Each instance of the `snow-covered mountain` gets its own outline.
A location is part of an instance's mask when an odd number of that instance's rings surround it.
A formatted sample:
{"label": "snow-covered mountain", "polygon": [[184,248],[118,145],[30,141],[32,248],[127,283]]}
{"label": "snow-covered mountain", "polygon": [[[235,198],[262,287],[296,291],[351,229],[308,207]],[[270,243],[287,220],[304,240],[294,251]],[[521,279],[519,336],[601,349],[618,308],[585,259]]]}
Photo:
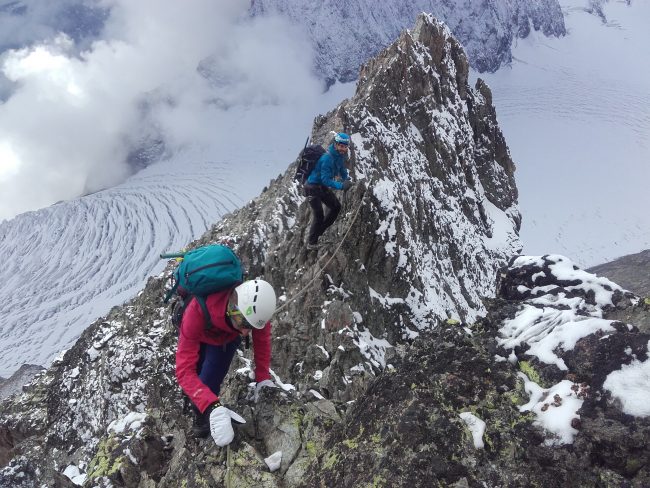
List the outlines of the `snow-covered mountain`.
{"label": "snow-covered mountain", "polygon": [[257,14],[275,12],[300,25],[307,25],[318,56],[317,67],[329,78],[353,79],[362,54],[377,52],[401,26],[408,26],[409,9],[430,11],[446,22],[465,47],[476,77],[483,77],[492,88],[499,119],[517,165],[523,219],[522,236],[527,254],[553,252],[568,255],[582,266],[591,266],[650,247],[647,229],[650,221],[645,210],[650,202],[642,184],[650,175],[647,163],[650,144],[650,62],[645,50],[650,41],[647,26],[650,16],[649,2],[593,0],[560,0],[556,2],[481,2],[423,1],[394,4],[328,1],[321,10],[300,1],[256,0],[250,9]]}
{"label": "snow-covered mountain", "polygon": [[266,278],[280,291],[281,306],[273,317],[273,376],[277,387],[255,392],[250,348],[239,351],[221,390],[221,401],[245,418],[227,449],[191,435],[192,416],[173,375],[177,331],[160,299],[176,262],[171,259],[165,273],[151,279],[137,297],[93,323],[73,346],[19,395],[0,403],[0,488],[32,488],[36,486],[158,487],[253,486],[296,488],[366,486],[389,487],[446,486],[541,486],[546,487],[647,486],[650,426],[649,324],[624,323],[608,314],[644,309],[637,297],[610,281],[583,271],[562,255],[514,256],[520,248],[513,164],[499,128],[489,88],[480,81],[473,89],[468,83],[468,60],[447,27],[430,16],[421,15],[414,28],[364,66],[355,95],[314,123],[313,136],[319,143],[331,140],[330,129],[341,127],[352,136],[350,171],[357,183],[343,195],[341,215],[323,237],[339,244],[308,251],[303,244],[310,216],[309,206],[292,174],[295,164],[252,201],[213,226],[194,245],[227,241],[241,258],[248,275]]}
{"label": "snow-covered mountain", "polygon": [[410,27],[416,15],[421,12],[428,12],[445,22],[463,45],[472,66],[479,71],[494,71],[511,60],[511,47],[514,40],[528,36],[531,30],[541,31],[545,36],[561,36],[565,34],[564,20],[558,0],[518,0],[514,1],[490,0],[483,1],[457,0],[418,0],[406,2],[378,2],[371,0],[327,0],[316,4],[302,0],[253,0],[250,10],[253,15],[278,14],[305,28],[316,49],[315,70],[331,83],[335,80],[348,81],[357,79],[359,66],[394,40],[403,29]]}
{"label": "snow-covered mountain", "polygon": [[[219,126],[219,138],[230,142],[221,146],[218,160],[188,153],[149,168],[118,187],[0,223],[0,254],[5,264],[0,271],[0,288],[4,297],[0,318],[0,376],[7,376],[24,363],[45,364],[95,319],[137,292],[148,275],[163,269],[157,253],[185,245],[223,215],[251,198],[297,154],[312,116],[331,107],[353,91],[353,86],[335,86],[332,93],[298,115],[295,106],[269,106],[259,112],[246,106]],[[578,35],[585,26],[591,43],[605,35],[602,48],[613,45],[620,52],[630,45],[629,55],[637,65],[646,58],[635,56],[639,30],[629,20],[636,15],[639,23],[645,18],[644,4],[599,3],[612,23],[604,26],[597,16],[586,14],[583,7],[589,3],[575,0],[564,10],[570,21],[570,34],[556,40],[531,34],[531,41],[517,41],[512,69],[501,70],[488,82],[493,88],[496,109],[518,167],[517,177],[522,201],[524,242],[535,252],[563,252],[582,264],[593,264],[614,257],[611,245],[597,254],[582,245],[567,246],[567,232],[578,233],[588,245],[603,241],[600,229],[614,221],[632,247],[644,233],[647,216],[634,216],[628,211],[608,206],[609,218],[603,220],[603,207],[593,210],[587,203],[596,197],[643,202],[643,196],[623,190],[647,180],[642,169],[623,160],[616,179],[625,178],[626,184],[610,193],[587,190],[575,201],[566,200],[575,193],[563,192],[560,200],[553,197],[555,189],[570,179],[565,176],[546,186],[538,184],[547,176],[560,174],[569,166],[558,154],[550,158],[544,151],[581,151],[586,139],[594,148],[590,158],[605,154],[597,144],[616,134],[621,148],[634,148],[636,157],[642,157],[647,134],[648,106],[642,90],[646,77],[631,78],[627,56],[614,56],[615,51],[605,51],[607,62],[616,66],[616,84],[624,78],[631,84],[620,90],[610,77],[601,82],[604,69],[583,71],[578,64],[561,65],[554,73],[569,74],[569,90],[560,93],[554,79],[540,76],[551,68],[531,63],[538,52],[553,53],[573,38],[572,50],[585,40]],[[554,129],[563,134],[574,134],[576,127],[584,127],[578,144],[548,144],[545,130]],[[372,7],[376,27],[387,23],[378,20],[380,11],[392,20],[399,13],[386,6]],[[508,3],[501,12],[532,12],[534,3]],[[606,120],[612,112],[617,118],[604,125],[594,125],[589,114],[604,101],[598,120]],[[595,99],[580,104],[581,112],[571,109],[574,100],[591,94]],[[549,163],[555,164],[543,175],[529,171]],[[494,4],[484,3],[495,19],[515,18],[495,15]],[[534,101],[533,113],[545,114],[541,120],[527,115]],[[495,29],[498,39],[506,39],[506,28]],[[592,177],[591,166],[585,164],[584,178]],[[607,97],[600,97],[598,87],[607,86]],[[562,244],[561,248],[545,245],[545,239]],[[587,134],[592,129],[601,129],[596,139]],[[626,136],[628,128],[634,127],[635,140]],[[537,155],[541,160],[530,166],[529,157]],[[474,28],[472,32],[491,33],[490,29]],[[348,7],[341,16],[355,17]],[[616,23],[620,12],[631,14]],[[558,221],[568,210],[572,212],[567,219]],[[570,189],[585,188],[574,181]],[[521,71],[532,66],[536,69],[520,75]],[[530,85],[531,80],[540,79],[540,85]],[[97,25],[93,23],[89,32],[97,32]],[[11,2],[21,13],[20,2]],[[529,233],[531,222],[538,232]],[[478,2],[469,2],[471,8],[478,8]],[[546,201],[548,212],[539,206]],[[254,3],[252,9],[267,5]],[[277,10],[280,4],[266,6]],[[598,179],[589,182],[597,187]],[[223,83],[234,80],[214,80]]]}
{"label": "snow-covered mountain", "polygon": [[[404,32],[394,44],[364,66],[354,96],[314,122],[313,140],[329,145],[333,128],[347,131],[353,142],[350,170],[356,184],[342,196],[342,213],[323,237],[341,244],[308,252],[304,244],[310,217],[309,206],[291,167],[255,199],[210,228],[195,245],[227,240],[232,243],[249,277],[262,276],[274,285],[284,305],[274,316],[274,372],[280,384],[285,377],[306,393],[312,386],[318,371],[302,360],[316,348],[316,338],[332,341],[331,368],[321,374],[322,388],[340,403],[353,398],[365,382],[386,366],[387,349],[412,340],[444,320],[474,320],[484,309],[482,298],[495,294],[495,273],[522,247],[516,232],[520,224],[512,163],[496,120],[487,86],[469,87],[467,57],[447,27],[430,16],[421,16],[412,32]],[[156,276],[129,306],[116,308],[89,328],[50,372],[66,379],[63,386],[49,374],[36,380],[50,399],[20,418],[16,416],[24,397],[8,403],[12,412],[3,409],[0,425],[0,461],[24,453],[17,463],[37,469],[42,480],[53,483],[68,465],[77,467],[66,472],[76,479],[79,471],[103,487],[115,473],[103,470],[103,461],[93,460],[107,429],[113,431],[128,410],[127,423],[144,421],[152,397],[142,389],[152,376],[160,379],[155,395],[174,412],[176,428],[166,439],[180,438],[182,404],[176,388],[171,387],[174,341],[167,308],[161,300],[165,276]],[[301,445],[286,446],[285,437],[274,429],[266,436],[271,446],[280,441],[284,448],[283,471],[293,464],[298,482],[307,463],[293,463]],[[0,486],[27,486],[31,481],[30,468],[1,470]],[[128,250],[117,256],[106,255],[106,261],[122,262],[132,253],[146,259],[151,243],[137,236],[142,245],[122,245]],[[21,440],[33,441],[51,427],[57,448],[32,452]],[[167,477],[168,486],[175,486],[196,453],[185,448],[179,471]],[[96,198],[121,201],[124,188],[115,193],[102,192]],[[175,197],[174,204],[186,199],[208,201],[207,191],[195,197],[188,194]],[[123,471],[116,475],[120,480],[141,478],[136,467],[132,476]],[[348,381],[340,371],[354,366],[356,379]],[[129,222],[128,217],[106,222],[112,229]],[[206,190],[215,182],[192,183],[194,191],[202,183]],[[155,208],[164,216],[163,201],[156,201]],[[189,181],[204,181],[199,175],[187,175]],[[59,449],[65,449],[65,460],[56,457]],[[157,471],[167,471],[161,457]],[[23,434],[13,436],[19,423]],[[169,188],[165,185],[159,195],[166,195]],[[132,202],[143,210],[142,200]]]}
{"label": "snow-covered mountain", "polygon": [[[273,83],[281,84],[283,80],[273,80],[261,108],[254,109],[233,99],[234,84],[259,93],[259,87],[247,85],[248,72],[220,65],[227,54],[201,64],[201,73],[214,89],[210,94],[212,104],[223,106],[224,110],[208,120],[217,134],[195,135],[217,139],[219,160],[184,149],[178,156],[148,167],[123,184],[76,200],[64,201],[43,210],[26,213],[0,224],[0,254],[7,264],[0,272],[2,292],[7,298],[0,307],[0,376],[8,376],[24,363],[47,364],[96,318],[132,296],[150,274],[163,269],[158,257],[159,252],[182,247],[205,230],[209,224],[252,197],[296,155],[313,116],[330,108],[353,90],[352,86],[338,85],[309,105],[303,97],[290,104],[275,95]],[[86,46],[103,29],[108,14],[89,1],[87,7],[75,10],[73,0],[47,6],[25,1],[6,4],[1,19],[6,27],[3,47],[11,46],[11,28],[22,31],[21,43],[31,44],[42,35],[62,30],[77,41],[76,50]],[[389,9],[380,13],[390,19],[391,33],[384,37],[384,45],[390,43],[404,26],[411,25],[419,8],[402,10],[395,25],[395,12]],[[48,61],[59,63],[66,59],[60,51],[38,51]],[[73,173],[93,155],[81,153],[81,161],[61,170]],[[68,81],[75,86],[92,73],[82,73]],[[61,134],[53,132],[51,136],[57,149],[50,156],[57,156]],[[71,19],[78,13],[78,34],[69,30]],[[95,50],[84,53],[85,62],[92,67],[96,45]],[[101,118],[109,107],[100,104],[92,107]],[[79,62],[73,57],[66,66],[74,74]],[[124,123],[106,114],[107,126]],[[355,74],[360,63],[369,57],[368,53],[355,60]],[[144,106],[151,105],[152,94],[146,93],[145,101]],[[186,129],[176,124],[172,136]],[[231,78],[219,75],[219,69],[229,71]],[[71,120],[77,120],[75,108],[69,115]],[[60,101],[59,92],[54,91],[53,100]],[[126,69],[119,63],[115,69]]]}
{"label": "snow-covered mountain", "polygon": [[[488,0],[479,2],[466,0],[418,0],[394,3],[368,0],[328,0],[315,4],[301,0],[251,0],[249,12],[253,16],[279,15],[304,29],[317,51],[314,66],[316,72],[331,83],[336,80],[345,82],[356,80],[360,65],[395,40],[402,30],[411,26],[417,13],[428,12],[444,21],[463,44],[473,67],[480,71],[493,71],[511,60],[510,48],[515,39],[525,37],[533,30],[540,31],[549,36],[561,36],[566,33],[562,14],[558,0]],[[0,5],[0,52],[8,48],[20,47],[58,32],[64,32],[77,42],[78,48],[87,47],[91,41],[98,38],[110,13],[111,4],[90,0],[64,0],[49,5],[29,0],[16,0]],[[592,1],[594,13],[602,14],[602,5]]]}

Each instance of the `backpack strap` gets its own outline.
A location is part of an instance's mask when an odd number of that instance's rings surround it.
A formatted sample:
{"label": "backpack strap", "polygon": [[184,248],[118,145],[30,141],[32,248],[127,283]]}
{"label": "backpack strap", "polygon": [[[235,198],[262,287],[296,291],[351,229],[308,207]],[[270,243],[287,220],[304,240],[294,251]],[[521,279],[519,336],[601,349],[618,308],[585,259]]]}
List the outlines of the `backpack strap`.
{"label": "backpack strap", "polygon": [[204,316],[205,324],[205,330],[209,330],[213,328],[213,324],[211,320],[210,314],[207,308],[205,297],[194,295],[195,298],[198,302],[201,307]]}
{"label": "backpack strap", "polygon": [[[166,305],[177,290],[179,283],[178,268],[174,273],[174,284],[172,288],[167,292],[163,300]],[[160,254],[160,259],[174,259],[181,258],[181,259],[185,256],[186,252],[182,251],[177,253],[166,253]]]}

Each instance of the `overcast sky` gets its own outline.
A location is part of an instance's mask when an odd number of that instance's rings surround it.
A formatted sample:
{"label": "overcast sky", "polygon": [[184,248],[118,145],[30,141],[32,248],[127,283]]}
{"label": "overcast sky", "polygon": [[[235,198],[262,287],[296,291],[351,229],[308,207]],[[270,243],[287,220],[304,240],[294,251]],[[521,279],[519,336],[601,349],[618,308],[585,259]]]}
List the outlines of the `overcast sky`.
{"label": "overcast sky", "polygon": [[[114,185],[132,172],[126,161],[129,151],[162,139],[166,155],[201,145],[216,156],[227,141],[218,128],[226,126],[231,107],[275,105],[300,105],[322,91],[321,83],[311,74],[311,53],[300,33],[278,18],[247,19],[247,3],[236,0],[195,0],[176,2],[106,0],[92,3],[96,10],[70,10],[71,2],[22,2],[28,8],[0,11],[0,46],[24,46],[6,50],[0,58],[2,104],[0,108],[0,219]],[[72,11],[80,25],[71,30]],[[71,35],[60,33],[55,27],[67,28]]]}

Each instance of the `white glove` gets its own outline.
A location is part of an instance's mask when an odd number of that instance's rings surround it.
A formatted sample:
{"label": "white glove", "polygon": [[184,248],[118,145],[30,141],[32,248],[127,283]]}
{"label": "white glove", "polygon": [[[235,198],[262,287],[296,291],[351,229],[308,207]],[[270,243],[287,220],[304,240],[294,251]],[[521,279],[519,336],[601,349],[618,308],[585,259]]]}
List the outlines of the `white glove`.
{"label": "white glove", "polygon": [[214,408],[210,415],[210,426],[211,434],[215,442],[220,448],[229,445],[232,441],[234,437],[234,429],[233,431],[231,420],[241,424],[246,423],[244,419],[238,414],[223,406],[219,406]]}
{"label": "white glove", "polygon": [[277,386],[272,380],[268,379],[267,379],[260,382],[255,385],[254,398],[254,402],[257,403],[259,398],[259,395],[262,389],[266,387],[275,388],[277,388]]}

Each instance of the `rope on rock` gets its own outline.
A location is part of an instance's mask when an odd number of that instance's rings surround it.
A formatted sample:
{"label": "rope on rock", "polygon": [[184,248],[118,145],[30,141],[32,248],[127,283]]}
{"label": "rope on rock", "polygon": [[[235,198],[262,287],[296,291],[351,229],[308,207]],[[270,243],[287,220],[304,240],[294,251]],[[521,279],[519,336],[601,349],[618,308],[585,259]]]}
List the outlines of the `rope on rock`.
{"label": "rope on rock", "polygon": [[231,473],[232,469],[231,452],[230,444],[228,444],[227,447],[227,461],[226,468],[227,466],[226,477],[226,488],[232,488],[232,484]]}
{"label": "rope on rock", "polygon": [[[353,226],[359,214],[359,212],[364,202],[365,196],[369,187],[367,185],[362,196],[361,201],[356,210],[353,219],[335,251],[327,262],[318,270],[313,278],[294,296],[277,309],[275,313],[279,313],[304,293],[320,275],[337,254],[342,245]],[[319,260],[326,256],[325,253]]]}

